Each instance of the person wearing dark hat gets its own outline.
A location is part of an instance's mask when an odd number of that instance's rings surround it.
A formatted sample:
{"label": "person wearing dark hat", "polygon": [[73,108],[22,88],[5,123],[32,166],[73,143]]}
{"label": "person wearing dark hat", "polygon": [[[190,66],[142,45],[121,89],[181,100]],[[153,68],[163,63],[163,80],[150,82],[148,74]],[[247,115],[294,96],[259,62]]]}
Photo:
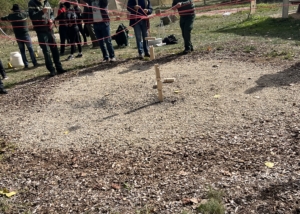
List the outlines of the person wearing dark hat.
{"label": "person wearing dark hat", "polygon": [[2,22],[3,21],[9,21],[12,25],[15,36],[16,37],[20,52],[21,52],[22,59],[26,70],[28,67],[28,63],[29,65],[26,55],[25,46],[26,46],[29,52],[34,67],[37,67],[38,65],[33,49],[31,39],[29,34],[27,22],[28,14],[27,12],[22,12],[20,9],[18,4],[14,4],[12,8],[12,13],[7,16],[1,17]]}
{"label": "person wearing dark hat", "polygon": [[[37,35],[39,43],[44,55],[46,67],[50,73],[50,77],[55,76],[57,72],[58,74],[66,72],[66,70],[64,70],[60,61],[60,57],[53,30],[52,28],[54,24],[54,18],[53,11],[50,4],[49,4],[48,0],[44,1],[45,0],[30,0],[28,4],[28,8],[29,16],[31,20]],[[52,55],[53,63],[51,58],[50,51]],[[55,65],[54,69],[53,61]]]}

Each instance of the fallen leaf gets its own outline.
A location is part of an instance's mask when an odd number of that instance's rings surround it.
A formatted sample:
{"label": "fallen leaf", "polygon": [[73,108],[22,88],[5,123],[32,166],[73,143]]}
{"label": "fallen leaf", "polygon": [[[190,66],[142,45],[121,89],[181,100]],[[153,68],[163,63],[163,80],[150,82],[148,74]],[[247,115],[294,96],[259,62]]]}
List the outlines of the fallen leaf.
{"label": "fallen leaf", "polygon": [[274,163],[270,162],[265,162],[265,165],[269,168],[273,168],[274,167]]}
{"label": "fallen leaf", "polygon": [[68,134],[69,132],[70,131],[65,131],[64,134]]}
{"label": "fallen leaf", "polygon": [[214,98],[220,98],[220,95],[214,95]]}
{"label": "fallen leaf", "polygon": [[178,94],[180,92],[181,91],[176,90],[176,91],[173,92]]}
{"label": "fallen leaf", "polygon": [[0,190],[0,195],[4,195],[9,198],[16,194],[17,193],[13,191],[11,192],[10,192],[5,189],[1,191]]}
{"label": "fallen leaf", "polygon": [[114,183],[110,186],[114,189],[117,190],[121,188],[120,185]]}

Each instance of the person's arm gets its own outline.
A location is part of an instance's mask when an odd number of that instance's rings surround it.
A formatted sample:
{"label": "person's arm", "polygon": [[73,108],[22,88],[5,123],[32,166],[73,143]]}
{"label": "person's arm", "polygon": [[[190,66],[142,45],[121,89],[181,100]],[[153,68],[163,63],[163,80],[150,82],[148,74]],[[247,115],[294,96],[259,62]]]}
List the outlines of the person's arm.
{"label": "person's arm", "polygon": [[37,6],[39,5],[34,4],[30,1],[28,4],[28,10],[29,16],[31,20],[42,20],[42,18],[43,14],[47,11],[46,9],[42,9],[42,7]]}
{"label": "person's arm", "polygon": [[145,8],[144,12],[146,15],[151,15],[153,11],[153,10],[150,0],[146,0],[148,1],[148,5],[146,9]]}
{"label": "person's arm", "polygon": [[100,0],[100,8],[103,9],[107,7],[108,7],[108,0]]}
{"label": "person's arm", "polygon": [[0,18],[2,19],[0,20],[5,21],[9,21],[8,16],[5,16]]}

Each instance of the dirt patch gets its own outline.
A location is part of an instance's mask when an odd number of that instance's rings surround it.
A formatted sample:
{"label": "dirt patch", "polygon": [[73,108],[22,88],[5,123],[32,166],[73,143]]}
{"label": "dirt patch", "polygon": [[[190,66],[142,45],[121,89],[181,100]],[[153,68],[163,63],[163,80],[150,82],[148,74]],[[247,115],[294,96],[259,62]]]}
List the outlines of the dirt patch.
{"label": "dirt patch", "polygon": [[[279,63],[259,62],[251,63],[256,59],[244,57],[245,63],[227,55],[205,55],[196,53],[189,56],[180,56],[172,55],[154,62],[120,62],[117,66],[112,64],[99,66],[49,79],[43,78],[19,85],[1,100],[1,127],[4,138],[18,146],[19,149],[10,156],[5,156],[0,169],[6,172],[1,178],[0,186],[19,191],[12,201],[0,199],[2,204],[7,203],[7,213],[21,212],[27,210],[38,213],[135,213],[145,211],[157,213],[182,213],[185,209],[194,214],[197,204],[184,204],[184,198],[196,198],[200,202],[205,196],[208,185],[225,191],[223,200],[228,212],[245,213],[297,213],[299,208],[300,194],[299,175],[300,171],[299,146],[300,131],[299,126],[299,64],[292,62]],[[176,82],[163,85],[164,102],[158,103],[156,90],[152,89],[155,80],[154,63],[159,63],[162,77],[175,77]],[[264,165],[266,161],[274,163],[273,169]]]}

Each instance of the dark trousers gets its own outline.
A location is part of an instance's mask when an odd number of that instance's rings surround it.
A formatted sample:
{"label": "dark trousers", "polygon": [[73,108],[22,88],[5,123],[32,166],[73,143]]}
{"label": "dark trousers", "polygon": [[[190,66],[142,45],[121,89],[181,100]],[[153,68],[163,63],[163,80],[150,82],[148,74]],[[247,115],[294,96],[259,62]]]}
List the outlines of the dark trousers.
{"label": "dark trousers", "polygon": [[59,28],[60,44],[61,44],[60,47],[60,53],[63,54],[64,54],[65,51],[66,41],[69,43],[68,34],[67,29],[68,31],[68,27],[65,25],[60,25]]}
{"label": "dark trousers", "polygon": [[78,26],[74,25],[70,27],[69,28],[71,48],[71,55],[74,54],[75,50],[75,46],[77,42],[77,45],[79,53],[83,52],[82,51],[82,49],[80,39],[79,30]]}
{"label": "dark trousers", "polygon": [[[78,23],[78,28],[80,33],[82,36],[85,43],[87,42],[86,34],[85,33],[81,22],[79,25]],[[80,41],[81,43],[81,39],[79,35]]]}
{"label": "dark trousers", "polygon": [[49,30],[50,31],[37,32],[38,41],[39,41],[41,49],[42,49],[45,61],[46,67],[51,74],[55,74],[55,70],[51,57],[50,51],[51,51],[53,60],[57,71],[59,71],[63,70],[62,67],[62,63],[61,65],[59,53],[55,39],[54,34],[52,30],[51,31]]}
{"label": "dark trousers", "polygon": [[143,20],[139,21],[133,26],[136,39],[136,42],[139,55],[144,53],[148,55],[149,54],[149,50],[148,41],[144,39],[146,38],[144,37],[148,37],[147,22],[147,20]]}
{"label": "dark trousers", "polygon": [[98,47],[99,43],[98,45],[98,41],[95,40],[97,40],[94,30],[94,26],[91,24],[87,24],[86,22],[85,26],[87,27],[92,43],[94,48],[95,47]]}
{"label": "dark trousers", "polygon": [[[1,60],[0,61],[0,73],[3,79],[6,78],[6,75],[4,67]],[[1,79],[0,78],[0,80],[1,80]]]}
{"label": "dark trousers", "polygon": [[3,84],[0,78],[0,91],[5,91],[4,88]]}
{"label": "dark trousers", "polygon": [[107,60],[107,59],[116,57],[115,56],[114,51],[111,40],[110,33],[110,23],[108,22],[96,22],[98,23],[94,23],[94,27],[95,33],[97,37],[99,44],[101,50],[103,55],[103,59]]}
{"label": "dark trousers", "polygon": [[182,15],[184,16],[180,16],[180,26],[182,33],[182,34],[184,41],[185,50],[189,51],[193,49],[193,46],[191,40],[191,32],[193,28],[194,18],[195,20],[195,15]]}
{"label": "dark trousers", "polygon": [[29,52],[31,60],[32,60],[33,65],[36,65],[37,63],[37,62],[32,45],[31,39],[29,35],[30,34],[25,35],[17,37],[17,41],[24,65],[26,66],[24,67],[28,67],[28,59],[27,61],[25,46],[26,46]]}

